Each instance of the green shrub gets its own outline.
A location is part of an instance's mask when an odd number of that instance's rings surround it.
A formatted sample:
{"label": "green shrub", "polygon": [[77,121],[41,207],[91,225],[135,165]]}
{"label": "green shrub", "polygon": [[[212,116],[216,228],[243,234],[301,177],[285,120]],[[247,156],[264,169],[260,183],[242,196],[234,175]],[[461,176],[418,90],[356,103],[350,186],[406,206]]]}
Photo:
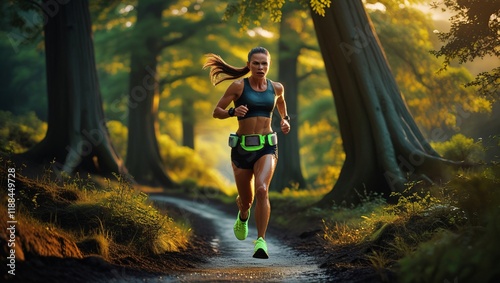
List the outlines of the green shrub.
{"label": "green shrub", "polygon": [[[500,181],[493,167],[473,172],[469,171],[463,172],[440,189],[440,200],[448,209],[444,218],[435,223],[447,222],[449,227],[445,227],[432,235],[432,239],[420,244],[415,253],[409,255],[400,260],[400,272],[401,282],[496,282],[500,276],[500,272],[496,267],[498,258],[500,258],[500,247],[497,243],[500,232]],[[424,217],[430,217],[427,212]]]}
{"label": "green shrub", "polygon": [[32,112],[22,115],[16,116],[7,111],[0,111],[0,151],[6,152],[21,153],[27,150],[42,140],[46,133],[48,124],[38,119],[34,112]]}
{"label": "green shrub", "polygon": [[[98,187],[88,179],[73,178],[68,176],[60,183],[46,181],[49,177],[43,177],[35,180],[16,174],[16,192],[18,199],[19,213],[25,214],[49,226],[70,232],[81,240],[78,245],[87,253],[97,253],[106,258],[110,252],[109,247],[111,243],[128,247],[135,253],[148,254],[153,253],[158,254],[170,251],[178,251],[186,247],[189,239],[189,230],[174,222],[173,219],[153,206],[147,195],[134,189],[126,180],[117,175],[117,181],[108,180],[107,185]],[[6,169],[2,167],[0,176],[7,176]]]}
{"label": "green shrub", "polygon": [[172,218],[159,212],[150,202],[147,195],[132,188],[122,179],[118,176],[118,185],[109,185],[105,191],[96,191],[88,193],[87,201],[71,204],[65,211],[60,212],[60,223],[66,228],[87,233],[98,233],[108,235],[114,242],[132,247],[139,253],[153,253],[157,254],[169,251],[178,251],[186,247],[188,240],[189,233],[174,223]]}
{"label": "green shrub", "polygon": [[400,282],[497,282],[500,277],[500,271],[497,267],[500,256],[500,247],[497,242],[500,231],[500,223],[497,218],[500,210],[496,209],[495,214],[490,214],[488,224],[485,228],[475,227],[469,227],[456,233],[448,230],[443,230],[435,235],[433,239],[421,245],[415,253],[400,260]]}
{"label": "green shrub", "polygon": [[482,141],[475,142],[473,138],[468,138],[461,134],[455,134],[449,141],[441,142],[442,143],[435,142],[431,142],[432,147],[445,158],[452,160],[459,161],[464,161],[472,163],[476,163],[484,160],[485,150],[481,142]]}
{"label": "green shrub", "polygon": [[481,225],[487,215],[491,213],[491,211],[499,207],[500,203],[500,179],[490,174],[488,169],[483,172],[472,172],[461,174],[449,182],[443,189],[445,194],[449,197],[452,204],[465,213],[469,221],[473,225]]}

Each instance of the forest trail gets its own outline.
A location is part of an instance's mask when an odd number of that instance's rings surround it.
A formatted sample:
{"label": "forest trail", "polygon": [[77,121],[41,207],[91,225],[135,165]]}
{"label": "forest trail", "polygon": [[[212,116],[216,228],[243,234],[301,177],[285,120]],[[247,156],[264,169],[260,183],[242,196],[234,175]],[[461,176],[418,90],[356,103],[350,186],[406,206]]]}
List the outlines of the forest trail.
{"label": "forest trail", "polygon": [[[205,263],[190,271],[167,277],[142,279],[136,281],[145,282],[325,282],[329,280],[314,258],[306,255],[301,255],[268,232],[266,239],[268,246],[270,258],[266,260],[253,258],[253,241],[256,237],[256,231],[254,223],[250,222],[248,238],[244,241],[240,241],[235,238],[232,230],[235,215],[230,215],[205,203],[192,201],[160,195],[152,195],[150,199],[159,204],[174,205],[189,218],[198,217],[204,227],[197,228],[212,235],[211,246],[218,253]],[[134,279],[129,278],[126,282],[136,282]]]}

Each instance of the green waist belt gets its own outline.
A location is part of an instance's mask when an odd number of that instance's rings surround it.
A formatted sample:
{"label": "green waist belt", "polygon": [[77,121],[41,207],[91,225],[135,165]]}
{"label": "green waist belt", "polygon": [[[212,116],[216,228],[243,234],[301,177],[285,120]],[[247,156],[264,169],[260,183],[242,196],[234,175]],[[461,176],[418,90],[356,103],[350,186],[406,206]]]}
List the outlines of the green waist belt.
{"label": "green waist belt", "polygon": [[277,133],[271,133],[269,134],[259,134],[243,135],[239,136],[235,134],[231,134],[229,137],[229,146],[236,147],[239,142],[242,148],[246,151],[256,151],[261,149],[265,146],[266,142],[270,145],[273,146],[277,144]]}

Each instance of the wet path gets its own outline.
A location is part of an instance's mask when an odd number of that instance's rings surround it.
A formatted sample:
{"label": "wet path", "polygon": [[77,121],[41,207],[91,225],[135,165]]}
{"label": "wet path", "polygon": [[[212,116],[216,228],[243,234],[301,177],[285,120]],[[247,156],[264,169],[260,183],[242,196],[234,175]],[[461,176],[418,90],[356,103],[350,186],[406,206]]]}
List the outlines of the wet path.
{"label": "wet path", "polygon": [[169,278],[158,278],[145,280],[141,282],[324,282],[328,281],[323,272],[312,257],[301,255],[275,238],[268,234],[266,238],[270,259],[256,259],[252,257],[254,245],[253,240],[257,237],[255,225],[250,222],[248,238],[244,241],[238,241],[232,231],[235,215],[228,215],[224,212],[205,204],[181,199],[158,195],[152,195],[150,200],[175,206],[182,211],[202,217],[213,231],[214,236],[211,242],[212,248],[218,251],[218,255],[210,259],[208,263],[201,265],[197,270],[187,273],[182,273]]}

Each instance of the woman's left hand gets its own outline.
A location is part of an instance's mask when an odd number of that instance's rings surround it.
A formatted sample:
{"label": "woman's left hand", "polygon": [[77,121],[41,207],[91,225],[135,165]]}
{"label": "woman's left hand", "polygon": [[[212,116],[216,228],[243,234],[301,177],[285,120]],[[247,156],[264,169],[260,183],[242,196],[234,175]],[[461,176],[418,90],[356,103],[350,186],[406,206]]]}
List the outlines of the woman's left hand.
{"label": "woman's left hand", "polygon": [[282,119],[281,122],[281,130],[284,134],[288,134],[290,131],[290,122],[288,120],[284,119]]}

